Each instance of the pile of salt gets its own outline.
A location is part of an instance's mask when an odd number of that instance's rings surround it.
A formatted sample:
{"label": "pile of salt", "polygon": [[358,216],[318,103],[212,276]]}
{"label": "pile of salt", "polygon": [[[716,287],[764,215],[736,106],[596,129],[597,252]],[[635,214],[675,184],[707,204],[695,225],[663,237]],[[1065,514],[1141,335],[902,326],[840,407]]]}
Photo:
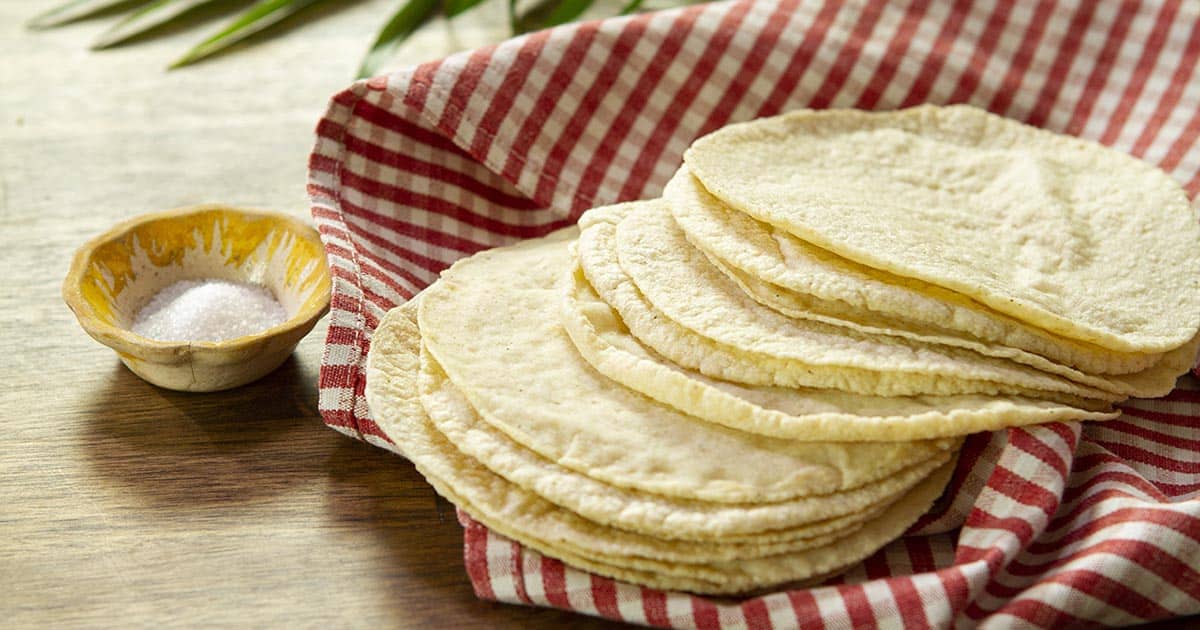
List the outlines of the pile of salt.
{"label": "pile of salt", "polygon": [[288,314],[267,288],[257,285],[216,280],[187,280],[174,283],[159,292],[138,312],[132,327],[133,332],[146,337],[162,341],[222,341],[263,331],[286,320]]}

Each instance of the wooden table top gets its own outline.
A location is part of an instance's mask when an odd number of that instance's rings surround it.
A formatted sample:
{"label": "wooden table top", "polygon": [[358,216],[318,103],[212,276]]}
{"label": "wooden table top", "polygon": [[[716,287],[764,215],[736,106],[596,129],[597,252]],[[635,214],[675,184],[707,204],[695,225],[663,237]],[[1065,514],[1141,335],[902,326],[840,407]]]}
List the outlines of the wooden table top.
{"label": "wooden table top", "polygon": [[[462,537],[452,510],[405,460],[323,427],[316,409],[316,381],[325,324],[320,324],[282,368],[258,383],[220,394],[188,394],[163,391],[138,379],[108,350],[84,334],[60,298],[60,285],[75,247],[119,220],[149,211],[203,202],[223,202],[288,211],[307,218],[304,180],[313,127],[329,96],[349,83],[360,56],[394,0],[346,3],[258,45],[190,69],[165,74],[162,66],[216,26],[209,22],[197,32],[169,31],[131,47],[103,53],[86,53],[86,43],[112,21],[111,17],[45,33],[27,33],[20,24],[46,3],[0,0],[0,242],[4,290],[0,292],[0,398],[6,424],[0,442],[0,624],[10,627],[183,626],[490,627],[608,626],[603,622],[554,611],[482,602],[474,597],[462,565]],[[413,44],[426,58],[441,55],[427,40]]]}
{"label": "wooden table top", "polygon": [[[171,27],[130,47],[89,54],[86,43],[114,20],[110,17],[42,33],[27,32],[21,24],[50,3],[0,0],[0,310],[0,402],[4,423],[0,446],[0,627],[211,626],[266,627],[612,627],[608,622],[550,610],[483,602],[475,598],[462,565],[462,535],[451,505],[438,497],[407,461],[324,428],[316,409],[316,380],[326,323],[319,324],[282,368],[257,383],[219,394],[165,392],[140,380],[81,330],[60,297],[60,286],[74,249],[115,222],[146,212],[208,201],[267,208],[309,217],[304,184],[313,128],[330,95],[348,85],[361,55],[396,0],[327,3],[284,33],[192,68],[166,73],[163,66],[216,27],[211,19],[195,32]],[[506,21],[498,1],[499,15],[471,14],[420,33],[397,57],[402,63],[437,58],[455,47],[471,47],[496,36],[487,30]]]}

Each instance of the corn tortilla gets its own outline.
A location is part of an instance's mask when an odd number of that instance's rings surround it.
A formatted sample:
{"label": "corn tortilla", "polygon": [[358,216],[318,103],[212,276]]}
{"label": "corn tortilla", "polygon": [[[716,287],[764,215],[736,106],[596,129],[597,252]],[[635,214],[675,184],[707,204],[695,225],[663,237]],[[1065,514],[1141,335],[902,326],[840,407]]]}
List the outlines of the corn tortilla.
{"label": "corn tortilla", "polygon": [[801,111],[726,127],[695,141],[684,155],[689,169],[710,193],[730,206],[840,256],[898,276],[914,278],[957,292],[1003,313],[1059,335],[1123,352],[1166,352],[1187,343],[1200,328],[1200,225],[1182,187],[1154,166],[1098,144],[1045,131],[968,106],[923,106],[895,112],[873,113],[847,110]]}
{"label": "corn tortilla", "polygon": [[516,442],[560,466],[608,484],[652,494],[714,502],[739,503],[774,502],[850,489],[884,478],[941,452],[935,446],[843,443],[814,445],[753,435],[692,418],[624,388],[595,371],[581,357],[560,324],[561,279],[570,260],[567,244],[560,240],[537,239],[506,248],[489,250],[458,262],[424,293],[417,316],[426,349],[483,419]]}

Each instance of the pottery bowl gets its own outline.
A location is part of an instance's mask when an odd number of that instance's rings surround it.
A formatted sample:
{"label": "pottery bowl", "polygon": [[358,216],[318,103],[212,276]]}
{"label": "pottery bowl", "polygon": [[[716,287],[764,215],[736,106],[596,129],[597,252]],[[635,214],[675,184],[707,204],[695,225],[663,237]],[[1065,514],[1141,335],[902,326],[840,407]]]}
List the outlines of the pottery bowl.
{"label": "pottery bowl", "polygon": [[[63,296],[86,333],[116,351],[124,365],[145,380],[166,389],[201,392],[223,390],[254,381],[279,367],[330,306],[330,278],[318,232],[302,221],[284,214],[216,205],[201,205],[149,214],[125,221],[85,244],[76,253],[63,285]],[[260,332],[222,341],[159,341],[135,333],[130,329],[139,310],[160,290],[181,280],[220,280],[260,285],[270,290],[289,316],[284,322]]]}

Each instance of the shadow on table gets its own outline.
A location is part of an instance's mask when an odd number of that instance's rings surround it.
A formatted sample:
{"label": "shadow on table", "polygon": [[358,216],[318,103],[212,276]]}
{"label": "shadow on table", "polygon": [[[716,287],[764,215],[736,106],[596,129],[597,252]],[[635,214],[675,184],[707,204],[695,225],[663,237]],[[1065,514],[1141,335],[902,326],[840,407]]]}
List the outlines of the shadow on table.
{"label": "shadow on table", "polygon": [[437,495],[411,463],[400,457],[362,443],[346,441],[330,454],[327,467],[331,485],[326,502],[331,518],[349,528],[367,532],[385,549],[390,565],[385,573],[395,618],[415,627],[511,627],[532,628],[549,627],[602,628],[621,627],[613,623],[554,610],[514,606],[477,600],[463,566],[463,531],[457,520],[454,506]]}
{"label": "shadow on table", "polygon": [[314,376],[293,356],[272,374],[254,383],[227,391],[200,394],[168,391],[146,383],[117,363],[82,421],[84,459],[99,473],[151,502],[172,506],[227,506],[250,502],[274,495],[323,473],[320,464],[334,441],[320,422]]}

